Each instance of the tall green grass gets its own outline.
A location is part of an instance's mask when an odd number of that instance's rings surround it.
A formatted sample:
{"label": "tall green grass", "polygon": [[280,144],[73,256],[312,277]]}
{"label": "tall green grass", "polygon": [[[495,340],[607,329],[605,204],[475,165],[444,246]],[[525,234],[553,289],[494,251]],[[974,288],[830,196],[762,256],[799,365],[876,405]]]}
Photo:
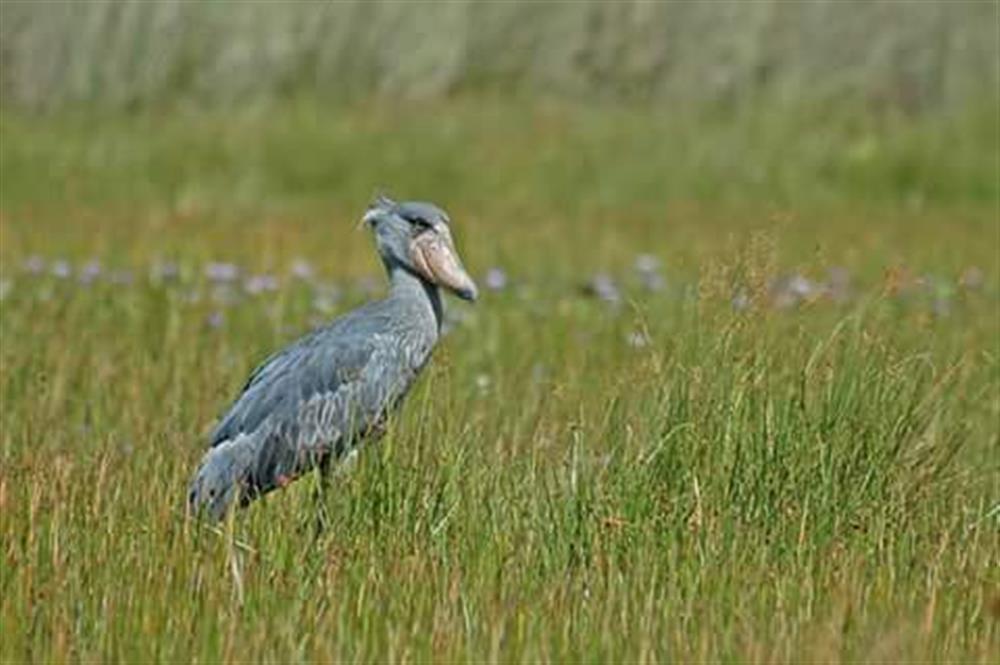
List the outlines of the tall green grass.
{"label": "tall green grass", "polygon": [[[466,101],[407,116],[374,108],[345,112],[310,104],[245,112],[35,119],[7,113],[0,124],[0,280],[0,503],[2,660],[581,660],[932,660],[994,662],[1000,650],[998,438],[998,265],[991,158],[970,138],[991,130],[988,122],[838,120],[822,127],[802,116],[691,120],[677,128],[650,113]],[[448,303],[462,315],[381,444],[366,449],[323,499],[331,527],[315,537],[311,478],[236,514],[218,533],[184,518],[185,488],[211,424],[262,355],[308,328],[316,314],[314,286],[286,275],[293,259],[308,258],[322,281],[348,285],[339,312],[366,298],[352,281],[378,272],[369,237],[351,228],[372,190],[381,184],[400,196],[429,197],[450,209],[466,262],[477,275],[499,264],[512,280],[473,307]],[[786,310],[771,306],[771,280],[792,272],[820,280],[833,267],[844,267],[854,280],[845,303],[818,296]],[[227,305],[215,301],[202,267],[211,259],[281,276],[281,288]],[[626,297],[617,308],[583,295],[579,284],[601,270],[616,275]],[[661,257],[668,288],[645,293],[630,267],[639,252]],[[838,141],[856,131],[876,144],[866,180]],[[131,285],[109,275],[80,284],[78,270],[89,257],[133,273]],[[32,254],[71,262],[74,276],[34,275],[21,263]],[[777,137],[805,141],[815,131],[828,149],[779,150]],[[161,261],[177,262],[176,282],[146,274]],[[745,151],[765,174],[759,183],[736,176],[751,170]],[[974,267],[982,283],[959,282]],[[902,184],[895,169],[917,169]]]}

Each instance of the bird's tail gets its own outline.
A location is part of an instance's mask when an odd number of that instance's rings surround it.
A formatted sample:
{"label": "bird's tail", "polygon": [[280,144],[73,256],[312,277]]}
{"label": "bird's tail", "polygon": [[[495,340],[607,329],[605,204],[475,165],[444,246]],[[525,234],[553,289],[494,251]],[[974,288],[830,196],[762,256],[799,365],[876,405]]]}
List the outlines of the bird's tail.
{"label": "bird's tail", "polygon": [[188,504],[192,513],[216,521],[221,520],[235,502],[244,503],[252,499],[256,493],[252,479],[253,471],[259,455],[260,444],[254,436],[240,435],[234,439],[221,442],[212,448],[205,454],[189,487]]}
{"label": "bird's tail", "polygon": [[245,505],[268,492],[285,486],[329,457],[329,449],[325,446],[302,448],[288,443],[286,438],[265,434],[239,434],[235,438],[219,442],[205,454],[191,483],[188,498],[189,506],[193,514],[201,514],[215,521],[221,520],[234,504]]}

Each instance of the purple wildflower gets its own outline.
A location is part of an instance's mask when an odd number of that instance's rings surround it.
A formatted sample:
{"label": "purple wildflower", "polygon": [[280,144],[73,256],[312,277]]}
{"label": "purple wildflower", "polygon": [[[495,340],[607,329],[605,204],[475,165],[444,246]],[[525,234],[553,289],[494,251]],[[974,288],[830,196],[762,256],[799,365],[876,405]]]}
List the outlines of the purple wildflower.
{"label": "purple wildflower", "polygon": [[618,287],[612,277],[605,273],[599,273],[594,276],[583,287],[583,292],[588,295],[595,297],[609,304],[619,304],[622,298]]}
{"label": "purple wildflower", "polygon": [[950,315],[952,307],[952,299],[955,294],[955,286],[948,280],[940,279],[933,275],[926,275],[921,279],[932,300],[931,305],[933,313],[939,317],[946,317]]}
{"label": "purple wildflower", "polygon": [[174,262],[166,261],[168,262],[158,262],[153,265],[150,271],[150,275],[153,281],[162,282],[174,281],[180,278],[180,270],[178,264]]}
{"label": "purple wildflower", "polygon": [[770,291],[772,302],[775,307],[784,308],[795,306],[801,302],[809,299],[817,293],[819,289],[813,282],[798,273],[775,280],[772,284]]}
{"label": "purple wildflower", "polygon": [[963,271],[959,279],[959,285],[968,290],[978,290],[985,284],[985,275],[982,269],[972,266]]}
{"label": "purple wildflower", "polygon": [[220,328],[224,323],[225,318],[223,313],[219,310],[215,310],[207,316],[205,322],[208,327],[214,329]]}
{"label": "purple wildflower", "polygon": [[40,255],[31,255],[22,264],[24,270],[29,273],[35,275],[40,275],[46,270],[46,261]]}
{"label": "purple wildflower", "polygon": [[493,267],[488,270],[485,276],[484,282],[487,288],[494,291],[499,291],[504,289],[508,283],[508,277],[505,271],[498,267]]}
{"label": "purple wildflower", "polygon": [[95,259],[91,259],[84,264],[80,269],[78,275],[78,280],[81,284],[88,285],[97,279],[101,274],[103,269],[100,262]]}
{"label": "purple wildflower", "polygon": [[802,298],[807,297],[815,292],[815,285],[808,279],[800,275],[796,274],[789,279],[788,287],[791,292]]}
{"label": "purple wildflower", "polygon": [[656,273],[660,271],[661,263],[658,258],[650,254],[640,254],[635,258],[634,265],[635,270],[640,274],[647,273]]}
{"label": "purple wildflower", "polygon": [[314,270],[311,264],[306,260],[302,258],[298,258],[293,261],[290,270],[291,275],[296,278],[305,281],[310,281],[314,275]]}
{"label": "purple wildflower", "polygon": [[643,288],[652,292],[658,292],[664,290],[666,286],[666,281],[661,272],[661,263],[658,258],[650,254],[639,254],[634,261],[634,268],[638,275]]}
{"label": "purple wildflower", "polygon": [[72,272],[72,269],[68,261],[62,259],[58,259],[53,262],[50,268],[50,273],[55,277],[61,279],[65,279],[71,276]]}
{"label": "purple wildflower", "polygon": [[251,295],[257,295],[266,292],[272,292],[278,289],[278,279],[272,275],[264,274],[259,275],[254,275],[246,279],[244,283],[244,290]]}
{"label": "purple wildflower", "polygon": [[745,290],[741,289],[733,297],[731,303],[732,306],[735,311],[744,311],[748,309],[751,303],[749,295]]}
{"label": "purple wildflower", "polygon": [[205,265],[205,275],[211,282],[222,283],[235,281],[239,275],[239,268],[235,265],[231,263],[217,262],[211,262]]}

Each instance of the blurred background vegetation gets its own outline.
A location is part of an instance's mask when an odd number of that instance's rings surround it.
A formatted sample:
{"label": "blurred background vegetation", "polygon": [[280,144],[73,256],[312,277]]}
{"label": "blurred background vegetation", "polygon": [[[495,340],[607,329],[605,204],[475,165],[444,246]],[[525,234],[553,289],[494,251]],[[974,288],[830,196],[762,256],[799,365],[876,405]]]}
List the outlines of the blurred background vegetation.
{"label": "blurred background vegetation", "polygon": [[995,99],[998,71],[994,2],[954,0],[836,0],[725,2],[656,2],[611,0],[583,2],[477,1],[421,2],[346,0],[331,3],[96,0],[85,2],[14,2],[0,4],[0,39],[3,45],[0,83],[5,104],[48,109],[78,102],[130,107],[187,101],[201,103],[274,99],[307,92],[338,102],[384,94],[394,100],[436,97],[469,90],[500,89],[589,99],[650,101],[666,109],[693,104],[738,105],[765,96],[775,100],[852,99],[879,109],[892,108],[907,113],[949,109],[981,96]]}
{"label": "blurred background vegetation", "polygon": [[239,209],[240,214],[313,205],[349,215],[379,187],[446,201],[462,210],[502,207],[504,213],[660,214],[672,200],[779,207],[888,204],[916,212],[933,205],[990,207],[1000,196],[997,159],[998,51],[995,2],[953,0],[686,2],[265,2],[159,1],[17,2],[0,3],[0,122],[4,209],[138,204],[174,210]]}

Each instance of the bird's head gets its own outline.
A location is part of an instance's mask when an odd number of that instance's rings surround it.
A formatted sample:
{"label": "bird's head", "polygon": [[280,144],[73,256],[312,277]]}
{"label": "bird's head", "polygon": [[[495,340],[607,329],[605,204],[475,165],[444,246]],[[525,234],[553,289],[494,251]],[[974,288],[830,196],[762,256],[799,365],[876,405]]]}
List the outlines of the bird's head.
{"label": "bird's head", "polygon": [[474,301],[478,294],[477,287],[464,268],[455,248],[449,226],[449,218],[445,212],[433,204],[422,202],[396,202],[379,195],[372,203],[362,219],[374,232],[378,249],[384,261],[390,270],[398,266],[421,277],[429,283],[446,288],[462,299]]}

